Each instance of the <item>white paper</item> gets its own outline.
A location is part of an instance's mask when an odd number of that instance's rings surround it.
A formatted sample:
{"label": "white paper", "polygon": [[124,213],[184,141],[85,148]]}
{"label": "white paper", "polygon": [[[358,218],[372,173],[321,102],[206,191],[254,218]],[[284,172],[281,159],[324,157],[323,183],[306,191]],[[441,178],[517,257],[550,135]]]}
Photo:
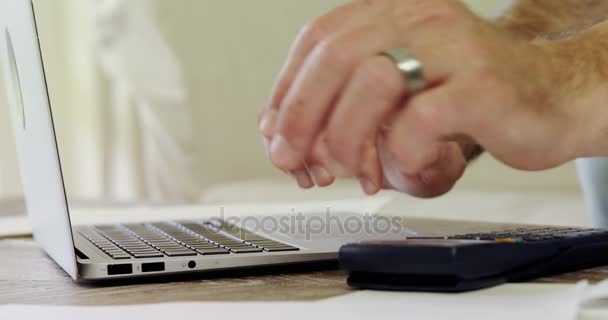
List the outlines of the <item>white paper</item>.
{"label": "white paper", "polygon": [[[499,320],[528,319],[535,319],[570,320],[577,319],[580,307],[584,300],[588,286],[585,281],[575,285],[561,284],[508,284],[483,290],[458,294],[447,294],[404,292],[360,291],[341,297],[330,299],[330,303],[349,303],[359,305],[375,305],[375,308],[386,308],[399,309],[410,315],[414,315],[411,319],[452,319],[456,320],[485,319]],[[608,291],[603,293],[608,296]]]}
{"label": "white paper", "polygon": [[288,319],[292,320],[331,319],[402,319],[433,320],[441,319],[460,320],[482,319],[503,320],[535,320],[544,319],[561,320],[588,319],[607,319],[608,309],[595,308],[592,312],[579,312],[581,305],[590,301],[608,297],[608,285],[589,286],[585,281],[575,285],[537,284],[510,284],[476,292],[460,294],[406,293],[368,291],[359,291],[339,297],[315,302],[300,302],[296,303],[282,302],[232,303],[180,303],[149,305],[105,307],[20,306],[16,305],[0,307],[0,319],[43,319],[80,320],[84,318],[88,320],[126,319],[133,320],[202,319],[219,318],[225,320]]}

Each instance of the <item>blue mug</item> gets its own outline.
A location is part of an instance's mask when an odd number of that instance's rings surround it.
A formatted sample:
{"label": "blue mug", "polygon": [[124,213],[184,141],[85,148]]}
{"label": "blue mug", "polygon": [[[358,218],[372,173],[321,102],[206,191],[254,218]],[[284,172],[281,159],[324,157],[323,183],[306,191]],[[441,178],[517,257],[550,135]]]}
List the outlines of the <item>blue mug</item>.
{"label": "blue mug", "polygon": [[604,228],[608,227],[608,158],[587,158],[577,160],[577,170],[580,182],[593,227],[597,227]]}

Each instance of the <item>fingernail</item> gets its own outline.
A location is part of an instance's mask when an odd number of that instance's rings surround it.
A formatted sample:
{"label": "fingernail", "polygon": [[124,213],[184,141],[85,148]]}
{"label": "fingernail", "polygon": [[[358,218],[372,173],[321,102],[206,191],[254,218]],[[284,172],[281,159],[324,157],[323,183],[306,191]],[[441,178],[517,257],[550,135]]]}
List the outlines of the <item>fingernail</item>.
{"label": "fingernail", "polygon": [[314,183],[310,177],[307,171],[303,169],[300,170],[298,170],[291,172],[292,175],[296,180],[299,186],[306,189],[314,187]]}
{"label": "fingernail", "polygon": [[377,193],[379,189],[377,185],[370,180],[370,179],[363,177],[364,178],[359,178],[360,183],[364,190],[366,194],[371,195],[373,195]]}
{"label": "fingernail", "polygon": [[312,166],[314,167],[310,168],[310,172],[315,183],[318,186],[327,184],[332,178],[332,177],[328,171],[324,168],[319,166]]}
{"label": "fingernail", "polygon": [[279,135],[275,135],[270,145],[270,151],[271,159],[274,164],[279,167],[288,169],[299,166],[301,162],[298,155],[291,145],[289,144],[283,136]]}
{"label": "fingernail", "polygon": [[328,166],[330,171],[334,176],[342,178],[350,178],[351,176],[341,163],[334,159],[330,157],[328,161]]}
{"label": "fingernail", "polygon": [[266,113],[262,118],[259,125],[259,128],[262,133],[265,137],[270,138],[274,135],[275,125],[276,125],[277,113],[275,110],[270,110],[266,112]]}

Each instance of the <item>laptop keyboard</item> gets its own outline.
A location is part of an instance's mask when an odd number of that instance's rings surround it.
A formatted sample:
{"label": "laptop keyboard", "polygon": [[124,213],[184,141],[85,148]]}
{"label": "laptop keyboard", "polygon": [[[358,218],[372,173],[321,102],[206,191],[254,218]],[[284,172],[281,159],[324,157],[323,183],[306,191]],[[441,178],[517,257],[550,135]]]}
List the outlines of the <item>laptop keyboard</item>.
{"label": "laptop keyboard", "polygon": [[139,259],[169,257],[183,257],[188,256],[257,253],[270,252],[298,251],[299,248],[277,241],[266,238],[249,231],[237,227],[218,220],[214,220],[204,223],[187,222],[181,223],[172,222],[102,226],[87,228],[78,232],[114,260],[119,260],[135,258]]}

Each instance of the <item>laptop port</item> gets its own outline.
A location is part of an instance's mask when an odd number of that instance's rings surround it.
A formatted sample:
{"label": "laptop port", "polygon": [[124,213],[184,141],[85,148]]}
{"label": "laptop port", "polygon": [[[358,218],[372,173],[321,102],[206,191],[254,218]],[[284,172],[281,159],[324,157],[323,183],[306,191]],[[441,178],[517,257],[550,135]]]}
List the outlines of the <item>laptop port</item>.
{"label": "laptop port", "polygon": [[120,275],[131,274],[133,271],[132,264],[116,264],[112,265],[108,265],[107,270],[108,275]]}
{"label": "laptop port", "polygon": [[158,272],[163,271],[165,270],[165,266],[164,262],[157,262],[155,263],[142,263],[141,268],[142,272]]}

